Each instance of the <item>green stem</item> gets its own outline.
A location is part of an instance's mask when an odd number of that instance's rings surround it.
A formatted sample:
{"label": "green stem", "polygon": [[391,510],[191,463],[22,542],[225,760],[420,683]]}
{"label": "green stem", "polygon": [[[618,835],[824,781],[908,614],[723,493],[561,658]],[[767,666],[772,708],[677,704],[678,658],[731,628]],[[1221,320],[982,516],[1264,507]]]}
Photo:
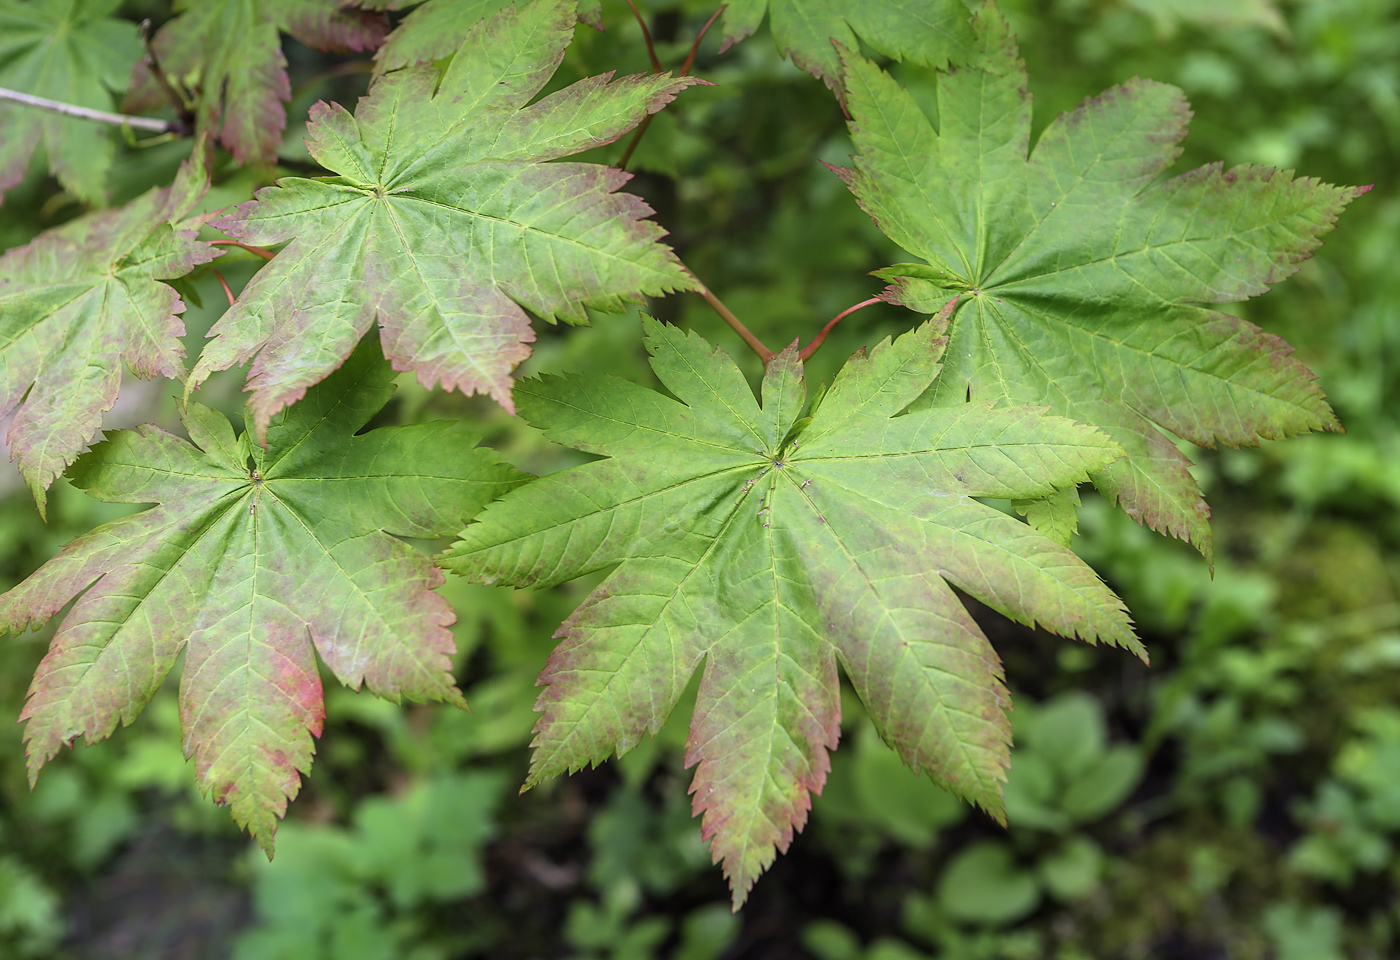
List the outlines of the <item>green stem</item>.
{"label": "green stem", "polygon": [[161,88],[167,99],[179,118],[182,131],[186,135],[195,129],[194,103],[175,88],[171,80],[161,65],[159,58],[155,50],[151,34],[151,22],[148,17],[142,21],[139,26],[142,42],[147,54],[146,58],[149,71]]}

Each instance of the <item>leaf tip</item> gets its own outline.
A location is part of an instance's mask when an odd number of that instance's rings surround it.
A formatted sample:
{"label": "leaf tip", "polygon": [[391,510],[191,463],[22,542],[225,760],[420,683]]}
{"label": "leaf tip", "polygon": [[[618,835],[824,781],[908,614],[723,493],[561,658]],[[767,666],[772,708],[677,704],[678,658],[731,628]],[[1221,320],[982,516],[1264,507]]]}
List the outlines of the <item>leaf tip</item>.
{"label": "leaf tip", "polygon": [[[36,788],[40,772],[52,755],[45,755],[45,751],[35,749],[31,739],[26,754],[26,772],[28,785],[31,792]],[[29,739],[28,734],[25,739]]]}
{"label": "leaf tip", "polygon": [[27,484],[35,501],[37,510],[42,520],[47,524],[47,484],[39,477],[34,476],[25,470]]}
{"label": "leaf tip", "polygon": [[273,861],[275,853],[274,830],[270,831],[250,831],[269,862]]}

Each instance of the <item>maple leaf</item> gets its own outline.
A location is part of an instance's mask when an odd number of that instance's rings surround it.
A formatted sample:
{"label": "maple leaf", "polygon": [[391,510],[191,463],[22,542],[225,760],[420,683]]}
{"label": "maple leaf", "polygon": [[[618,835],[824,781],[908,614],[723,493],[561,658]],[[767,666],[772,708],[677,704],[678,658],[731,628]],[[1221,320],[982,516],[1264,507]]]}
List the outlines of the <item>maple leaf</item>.
{"label": "maple leaf", "polygon": [[932,314],[958,295],[946,368],[931,402],[999,399],[1044,404],[1057,414],[1103,428],[1128,454],[1093,475],[1096,487],[1133,517],[1211,553],[1208,508],[1173,437],[1208,446],[1249,444],[1338,425],[1313,376],[1282,340],[1210,306],[1261,294],[1307,259],[1347,203],[1368,188],[1336,187],[1269,167],[1208,165],[1168,180],[1157,179],[1178,157],[1190,114],[1182,92],[1154,81],[1130,80],[1053,121],[1030,152],[1031,100],[1013,38],[995,9],[988,6],[976,20],[983,58],[978,67],[954,69],[938,77],[937,117],[929,117],[893,79],[861,58],[844,53],[852,137],[858,150],[853,171],[838,171],[886,235],[928,263],[897,265],[876,274],[895,282],[889,299]]}
{"label": "maple leaf", "polygon": [[1073,485],[1120,453],[1102,432],[1028,408],[970,404],[897,415],[931,384],[944,342],[938,320],[849,360],[809,419],[798,420],[806,392],[795,343],[769,364],[759,405],[734,362],[698,338],[648,320],[647,341],[656,375],[677,400],[623,380],[570,377],[517,382],[519,412],[555,441],[605,458],[534,481],[491,505],[440,558],[442,566],[483,583],[553,584],[618,564],[555,635],[562,641],[544,669],[529,785],[625,751],[661,727],[700,661],[706,660],[688,743],[687,765],[695,765],[694,808],[732,886],[736,908],[758,875],[804,823],[812,791],[821,791],[839,732],[838,661],[885,737],[910,766],[1001,818],[1001,785],[1008,762],[1007,696],[997,655],[949,586],[956,586],[1015,619],[1088,640],[1120,644],[1142,654],[1121,603],[1075,555],[973,496],[1036,498]]}
{"label": "maple leaf", "polygon": [[636,197],[616,192],[630,175],[593,164],[539,162],[614,141],[695,79],[645,75],[610,82],[610,75],[586,79],[526,107],[561,61],[575,24],[572,0],[540,0],[517,9],[512,6],[474,28],[442,78],[431,64],[395,71],[376,83],[353,117],[340,106],[316,104],[308,130],[311,154],[339,176],[309,180],[288,177],[214,224],[239,239],[263,245],[292,241],[259,273],[217,324],[190,380],[193,386],[211,372],[253,359],[247,386],[256,434],[271,416],[334,368],[378,317],[385,354],[398,370],[414,370],[424,385],[487,393],[510,410],[510,371],[528,355],[534,335],[522,306],[550,321],[586,322],[583,305],[618,310],[626,300],[694,286],[670,250],[656,241],[665,232],[645,218],[653,211]]}
{"label": "maple leaf", "polygon": [[384,428],[353,436],[392,395],[392,374],[371,350],[361,349],[336,373],[272,422],[265,449],[234,432],[223,415],[191,402],[182,417],[192,443],[152,426],[115,433],[73,464],[72,481],[102,501],[159,505],[85,533],[0,601],[0,628],[13,631],[39,625],[75,600],[37,671],[23,712],[31,783],[60,746],[80,736],[93,743],[135,718],[184,650],[180,700],[185,752],[196,760],[198,782],[271,852],[275,825],[308,768],[325,713],[313,649],[341,682],[396,701],[402,696],[464,704],[451,674],[453,613],[434,591],[443,578],[428,558],[393,535],[428,539],[449,534],[485,503],[520,482],[520,475],[447,422]]}
{"label": "maple leaf", "polygon": [[[0,86],[79,106],[110,111],[113,91],[121,91],[132,64],[142,53],[136,25],[107,16],[120,5],[120,0],[0,0]],[[0,197],[23,178],[34,152],[42,142],[50,168],[64,188],[86,202],[101,204],[105,197],[105,178],[114,153],[109,129],[90,122],[11,103],[0,103]]]}
{"label": "maple leaf", "polygon": [[[16,410],[10,430],[11,452],[43,513],[46,489],[100,429],[102,414],[116,403],[123,359],[138,377],[184,377],[183,303],[174,289],[159,280],[177,278],[219,255],[218,249],[197,240],[198,222],[186,220],[208,188],[208,177],[201,160],[193,159],[182,166],[172,187],[154,189],[121,207],[80,217],[0,256],[0,418]],[[194,158],[204,155],[202,144],[195,145]]]}
{"label": "maple leaf", "polygon": [[967,7],[959,0],[731,0],[725,8],[723,51],[756,32],[766,11],[770,14],[772,34],[781,52],[801,68],[823,80],[832,90],[842,95],[841,67],[833,42],[856,50],[858,38],[886,57],[937,67],[961,60],[973,40]]}
{"label": "maple leaf", "polygon": [[[288,33],[305,44],[324,51],[357,52],[377,48],[388,29],[382,14],[343,8],[343,0],[181,0],[175,5],[180,14],[161,28],[151,41],[162,69],[177,86],[198,92],[198,129],[210,131],[242,163],[274,164],[286,124],[285,103],[292,95],[279,33]],[[123,108],[133,112],[155,110],[167,104],[167,95],[145,60],[135,65]]]}
{"label": "maple leaf", "polygon": [[[455,53],[471,28],[484,19],[506,6],[509,0],[429,0],[418,5],[418,0],[360,0],[359,6],[384,10],[398,10],[410,7],[416,7],[392,32],[374,56],[376,75],[421,63],[444,59]],[[603,29],[599,0],[583,0],[578,5],[578,18],[598,29]]]}

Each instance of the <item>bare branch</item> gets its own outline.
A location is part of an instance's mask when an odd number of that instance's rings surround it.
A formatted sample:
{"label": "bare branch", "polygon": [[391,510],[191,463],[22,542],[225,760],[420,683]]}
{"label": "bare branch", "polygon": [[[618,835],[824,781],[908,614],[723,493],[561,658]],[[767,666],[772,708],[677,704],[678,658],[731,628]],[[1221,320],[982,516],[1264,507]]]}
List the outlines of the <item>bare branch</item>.
{"label": "bare branch", "polygon": [[176,123],[151,118],[139,117],[92,109],[0,87],[0,100],[6,100],[76,118],[155,133],[182,133],[182,127]]}

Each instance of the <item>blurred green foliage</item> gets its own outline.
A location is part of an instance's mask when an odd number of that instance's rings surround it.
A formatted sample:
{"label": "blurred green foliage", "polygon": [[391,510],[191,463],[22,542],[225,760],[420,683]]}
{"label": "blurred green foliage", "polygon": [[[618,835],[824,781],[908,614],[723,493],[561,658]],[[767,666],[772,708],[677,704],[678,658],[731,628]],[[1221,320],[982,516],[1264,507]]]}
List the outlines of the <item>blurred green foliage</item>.
{"label": "blurred green foliage", "polygon": [[[75,749],[48,768],[33,794],[24,781],[18,726],[0,740],[0,956],[7,958],[343,958],[570,957],[618,960],[816,957],[825,960],[1056,960],[1227,957],[1237,960],[1363,960],[1400,954],[1400,286],[1400,190],[1400,2],[1393,0],[1005,0],[1032,77],[1038,128],[1088,95],[1138,74],[1183,86],[1197,111],[1180,169],[1215,160],[1280,164],[1339,183],[1377,183],[1288,284],[1240,310],[1290,342],[1319,375],[1347,430],[1238,450],[1190,450],[1216,513],[1217,568],[1086,494],[1075,546],[1125,597],[1154,658],[1148,670],[1116,651],[1075,646],[983,616],[1016,696],[1016,749],[1004,830],[904,769],[848,695],[842,745],[809,825],[735,918],[689,811],[679,720],[617,762],[515,797],[527,761],[535,678],[558,626],[590,584],[528,594],[452,583],[443,589],[458,612],[459,676],[474,712],[388,704],[332,685],[316,771],[293,806],[270,865],[191,788],[170,690],[108,743]],[[898,257],[819,161],[844,164],[850,152],[841,112],[822,85],[781,60],[764,32],[720,56],[708,39],[696,71],[717,85],[691,90],[654,123],[635,159],[633,188],[649,199],[685,259],[765,341],[784,343],[879,289],[865,273]],[[78,532],[117,514],[60,483],[46,526],[19,491],[0,502],[0,587],[17,582]],[[587,331],[545,330],[524,372],[586,370],[646,379],[636,313],[598,317]],[[481,400],[428,392],[405,380],[389,420],[468,416],[515,462],[536,473],[560,469],[574,458]],[[604,0],[605,34],[582,28],[556,85],[590,73],[647,69],[639,32],[622,0]],[[283,173],[306,161],[299,124],[316,97],[354,98],[365,76],[289,42],[294,88]],[[0,211],[0,248],[17,245],[83,207],[35,171]],[[844,322],[809,366],[821,381],[858,347],[911,325],[909,314],[877,305]],[[713,3],[643,1],[664,63],[681,61]],[[117,202],[171,176],[185,146],[119,150],[109,185]],[[15,717],[47,633],[0,644],[0,714]],[[649,309],[738,349],[700,299],[671,297]],[[193,352],[225,300],[208,272],[193,279],[187,343]],[[115,416],[171,424],[175,386],[164,383]],[[218,177],[211,208],[245,200],[259,183],[245,171]],[[237,371],[205,391],[227,413],[239,409]],[[256,261],[233,252],[218,265],[237,292]],[[169,4],[143,0],[123,11],[161,21]]]}

